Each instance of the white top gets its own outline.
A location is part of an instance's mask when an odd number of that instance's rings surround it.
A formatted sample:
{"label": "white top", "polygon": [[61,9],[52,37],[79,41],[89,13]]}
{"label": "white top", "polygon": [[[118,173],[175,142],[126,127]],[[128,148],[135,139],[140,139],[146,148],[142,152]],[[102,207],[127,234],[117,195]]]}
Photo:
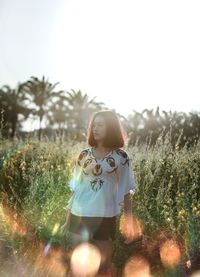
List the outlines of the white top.
{"label": "white top", "polygon": [[120,148],[113,150],[103,158],[96,158],[93,153],[92,147],[82,150],[77,159],[73,173],[68,185],[73,192],[71,197],[67,204],[67,208],[71,210],[71,213],[79,216],[110,217],[120,214],[121,210],[124,205],[124,195],[130,192],[134,194],[136,187],[135,180],[131,166],[130,159],[126,151]]}

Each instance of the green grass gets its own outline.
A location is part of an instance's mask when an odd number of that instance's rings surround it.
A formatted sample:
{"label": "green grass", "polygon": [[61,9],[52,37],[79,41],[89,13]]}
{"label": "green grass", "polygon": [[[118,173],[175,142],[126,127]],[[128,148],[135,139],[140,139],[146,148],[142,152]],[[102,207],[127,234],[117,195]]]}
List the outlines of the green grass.
{"label": "green grass", "polygon": [[[132,165],[137,185],[137,192],[132,196],[133,206],[133,214],[139,218],[144,228],[143,235],[143,241],[128,246],[124,245],[122,236],[119,230],[119,218],[117,223],[116,238],[114,245],[113,260],[118,272],[122,272],[125,264],[131,256],[141,253],[147,257],[155,277],[161,275],[155,275],[157,270],[163,276],[179,276],[181,267],[173,268],[167,268],[163,266],[159,254],[159,248],[164,239],[171,238],[179,242],[181,250],[183,248],[181,262],[183,266],[187,260],[193,261],[195,256],[199,253],[200,237],[199,231],[200,223],[200,141],[191,148],[179,148],[178,141],[175,149],[171,146],[169,135],[164,138],[160,137],[154,147],[148,147],[148,145],[127,147],[126,149],[132,161]],[[14,211],[22,216],[24,224],[34,231],[38,239],[45,243],[51,242],[52,246],[63,248],[59,226],[60,227],[65,221],[67,203],[72,193],[67,185],[77,155],[83,147],[88,147],[85,143],[74,144],[73,142],[40,142],[31,140],[27,142],[16,142],[4,141],[0,143],[0,168],[1,192],[8,193],[7,203],[12,206]],[[17,250],[21,249],[21,236],[15,238],[16,242],[12,244]],[[4,202],[5,194],[1,193],[1,198]],[[148,247],[154,251],[149,250]]]}

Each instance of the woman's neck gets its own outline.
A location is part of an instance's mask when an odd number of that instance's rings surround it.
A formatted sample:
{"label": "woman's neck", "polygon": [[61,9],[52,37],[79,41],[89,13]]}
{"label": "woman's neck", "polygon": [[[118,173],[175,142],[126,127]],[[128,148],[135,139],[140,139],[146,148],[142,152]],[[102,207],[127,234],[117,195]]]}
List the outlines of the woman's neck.
{"label": "woman's neck", "polygon": [[103,144],[102,143],[98,143],[94,148],[96,150],[100,152],[103,152],[104,153],[110,150],[111,150],[111,148],[103,146]]}

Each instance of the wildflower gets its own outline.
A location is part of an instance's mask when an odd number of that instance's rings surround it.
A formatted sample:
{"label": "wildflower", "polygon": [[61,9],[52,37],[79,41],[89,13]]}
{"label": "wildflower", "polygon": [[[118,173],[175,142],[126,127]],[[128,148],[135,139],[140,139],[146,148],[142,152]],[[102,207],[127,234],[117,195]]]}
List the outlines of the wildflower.
{"label": "wildflower", "polygon": [[197,207],[193,207],[192,211],[194,212],[197,211]]}
{"label": "wildflower", "polygon": [[196,214],[196,216],[200,217],[200,211],[197,211]]}
{"label": "wildflower", "polygon": [[178,214],[181,216],[186,214],[186,211],[183,209],[181,209]]}
{"label": "wildflower", "polygon": [[171,222],[171,218],[170,220],[169,216],[166,220],[169,222]]}

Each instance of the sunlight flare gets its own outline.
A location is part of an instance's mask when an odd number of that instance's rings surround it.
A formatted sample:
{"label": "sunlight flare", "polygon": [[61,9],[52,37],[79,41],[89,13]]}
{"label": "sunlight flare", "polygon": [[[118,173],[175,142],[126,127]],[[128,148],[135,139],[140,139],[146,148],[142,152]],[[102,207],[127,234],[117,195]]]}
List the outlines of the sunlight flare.
{"label": "sunlight flare", "polygon": [[131,258],[130,258],[126,264],[123,273],[122,277],[151,277],[149,262],[143,257],[141,256],[135,256]]}
{"label": "sunlight flare", "polygon": [[141,237],[143,233],[143,227],[141,222],[137,217],[133,216],[130,218],[129,216],[127,219],[123,213],[120,218],[120,220],[119,229],[122,235],[122,236],[126,238],[130,232],[132,232],[133,238],[133,239],[137,239]]}
{"label": "sunlight flare", "polygon": [[160,257],[162,262],[164,266],[169,267],[171,267],[175,265],[180,261],[181,257],[181,253],[180,248],[177,242],[172,239],[170,239],[161,244],[160,249]]}
{"label": "sunlight flare", "polygon": [[93,245],[89,243],[81,243],[80,245],[75,248],[72,254],[71,261],[71,269],[75,277],[76,276],[83,277],[90,276],[94,276],[97,272],[99,268],[101,259],[101,255],[98,249]]}

